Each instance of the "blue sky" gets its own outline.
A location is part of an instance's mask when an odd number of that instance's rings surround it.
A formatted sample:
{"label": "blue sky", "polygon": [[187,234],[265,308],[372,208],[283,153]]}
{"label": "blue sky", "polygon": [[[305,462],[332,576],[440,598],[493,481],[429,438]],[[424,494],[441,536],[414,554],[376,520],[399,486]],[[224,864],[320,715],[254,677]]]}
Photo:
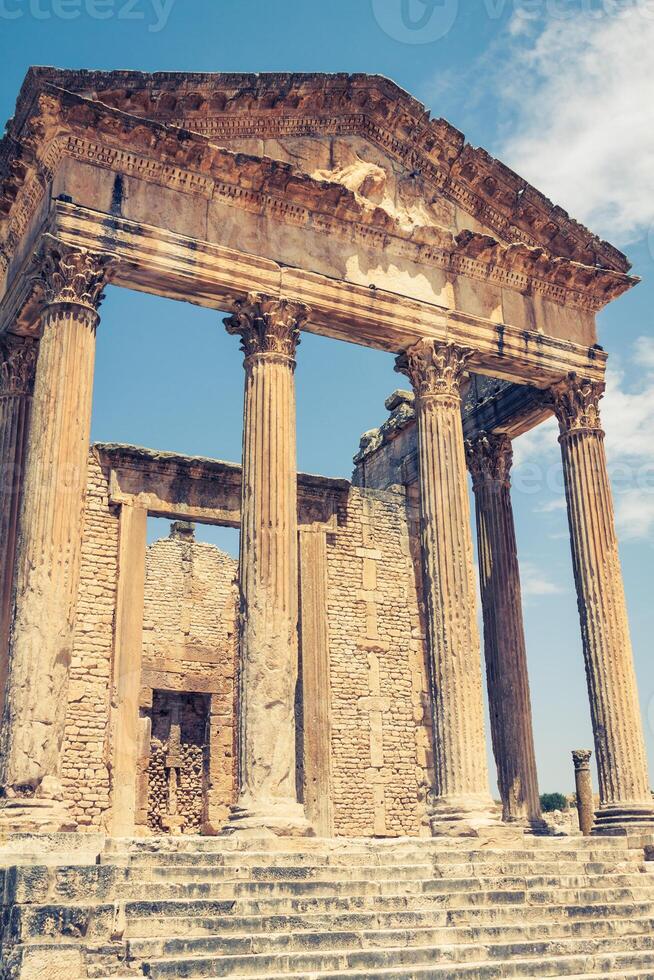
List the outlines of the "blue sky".
{"label": "blue sky", "polygon": [[[645,0],[333,0],[328,4],[295,0],[0,0],[0,115],[8,119],[29,64],[110,69],[225,71],[366,71],[387,75],[519,172],[581,220],[628,252],[643,283],[600,316],[600,340],[612,354],[610,383],[604,409],[631,622],[650,761],[654,766],[654,706],[652,569],[654,521],[654,336],[651,311],[654,307],[654,109],[651,52],[654,48],[654,1]],[[227,336],[216,313],[111,288],[105,302],[98,342],[93,439],[127,442],[236,460],[240,458],[242,371],[237,341]],[[571,749],[592,744],[555,431],[547,427],[516,442],[515,509],[523,576],[536,745],[542,791],[572,790]],[[305,335],[298,354],[298,462],[301,470],[348,476],[360,433],[382,422],[384,397],[401,382],[388,355]],[[234,549],[235,533],[213,532],[202,535]]]}

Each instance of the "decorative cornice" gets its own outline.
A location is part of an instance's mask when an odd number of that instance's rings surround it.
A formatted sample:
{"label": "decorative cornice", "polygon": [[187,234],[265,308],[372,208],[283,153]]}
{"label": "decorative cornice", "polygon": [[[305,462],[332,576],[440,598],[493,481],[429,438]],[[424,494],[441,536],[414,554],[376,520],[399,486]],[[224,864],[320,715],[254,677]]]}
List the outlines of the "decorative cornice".
{"label": "decorative cornice", "polygon": [[417,398],[422,399],[435,396],[445,396],[459,400],[461,383],[464,377],[467,362],[474,354],[474,349],[429,339],[422,339],[396,357],[395,370],[409,378]]}
{"label": "decorative cornice", "polygon": [[425,107],[394,83],[380,76],[360,74],[279,73],[269,74],[100,72],[31,68],[21,89],[10,137],[19,133],[39,92],[48,86],[80,94],[142,119],[156,120],[166,125],[202,133],[215,141],[293,135],[337,134],[365,136],[499,235],[502,240],[546,247],[552,254],[567,257],[586,265],[627,272],[630,266],[624,254],[600,239],[486,151],[466,143],[464,135],[444,119],[433,119]]}
{"label": "decorative cornice", "polygon": [[605,390],[604,383],[582,378],[572,372],[568,377],[550,389],[545,396],[545,400],[552,408],[559,423],[561,437],[581,431],[594,431],[603,434],[600,415],[599,404]]}
{"label": "decorative cornice", "polygon": [[513,459],[512,441],[509,436],[503,433],[494,434],[482,433],[475,438],[465,442],[467,464],[472,477],[474,491],[480,489],[484,486],[493,485],[510,486],[510,475]]}
{"label": "decorative cornice", "polygon": [[32,393],[38,350],[38,342],[33,339],[6,334],[0,338],[0,397],[28,395]]}
{"label": "decorative cornice", "polygon": [[62,244],[50,236],[46,236],[40,251],[36,257],[37,272],[34,278],[35,285],[41,288],[46,306],[64,304],[88,310],[95,314],[104,297],[103,290],[106,281],[105,272],[107,261],[104,257],[95,255],[84,249],[74,249]]}
{"label": "decorative cornice", "polygon": [[[286,163],[234,152],[211,143],[206,136],[130,114],[41,82],[19,134],[6,137],[0,144],[0,246],[11,255],[47,191],[48,182],[64,155],[208,199],[270,217],[297,227],[308,226],[319,233],[357,241],[451,273],[491,282],[525,293],[539,292],[555,303],[595,312],[633,285],[636,280],[615,268],[601,268],[594,253],[573,251],[571,256],[557,255],[527,234],[511,235],[506,228],[499,229],[505,241],[515,239],[510,245],[486,235],[466,230],[454,238],[448,230],[430,225],[418,226],[409,234],[396,218],[339,183],[314,179]],[[489,224],[487,209],[468,201],[474,219]],[[306,132],[322,132],[319,119],[305,118]],[[287,118],[283,115],[268,118],[267,125]],[[359,131],[348,117],[346,131]],[[442,193],[450,184],[446,181],[438,186]],[[372,138],[365,126],[361,133]]]}
{"label": "decorative cornice", "polygon": [[592,755],[592,751],[587,749],[580,749],[578,750],[572,750],[572,755],[574,766],[576,771],[586,770],[590,768],[590,759]]}
{"label": "decorative cornice", "polygon": [[228,334],[241,336],[241,346],[246,362],[255,355],[266,354],[278,355],[294,361],[297,346],[300,342],[300,330],[310,314],[309,308],[302,304],[283,298],[276,298],[255,293],[249,293],[244,299],[236,301],[234,312],[224,321]]}

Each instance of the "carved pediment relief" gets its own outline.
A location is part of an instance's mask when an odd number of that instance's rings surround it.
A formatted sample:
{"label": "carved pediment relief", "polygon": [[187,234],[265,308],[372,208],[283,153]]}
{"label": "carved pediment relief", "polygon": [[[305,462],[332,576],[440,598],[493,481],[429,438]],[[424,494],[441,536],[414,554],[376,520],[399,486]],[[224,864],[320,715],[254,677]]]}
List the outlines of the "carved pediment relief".
{"label": "carved pediment relief", "polygon": [[[620,251],[598,238],[490,154],[465,142],[465,136],[443,119],[432,119],[427,109],[387,78],[362,74],[244,74],[101,72],[39,68],[30,70],[23,87],[8,139],[20,130],[39,90],[48,83],[137,117],[200,133],[216,144],[234,148],[247,144],[247,152],[284,160],[297,152],[297,167],[310,175],[327,170],[329,177],[382,207],[393,197],[393,212],[402,224],[431,226],[433,206],[437,208],[436,224],[449,227],[441,212],[443,200],[461,209],[475,221],[466,225],[474,231],[486,230],[502,243],[521,242],[580,263],[626,273],[630,263]],[[366,167],[356,160],[323,163],[309,169],[301,157],[316,136],[329,146],[328,137],[358,137],[370,147],[379,148],[405,174],[399,195],[386,165],[364,154]],[[422,219],[418,222],[409,180],[418,181],[416,189],[422,201]],[[386,170],[387,180],[377,173],[373,166]],[[266,145],[260,152],[252,145],[257,141]],[[0,149],[0,179],[3,153]],[[339,141],[343,150],[348,139]]]}
{"label": "carved pediment relief", "polygon": [[[421,165],[417,149],[427,146],[423,137],[409,155],[395,137],[390,142],[343,113],[343,102],[351,107],[358,86],[345,86],[335,104],[340,114],[330,119],[336,132],[327,132],[329,119],[288,115],[287,101],[266,107],[274,115],[256,127],[249,115],[238,116],[231,130],[229,113],[224,114],[222,132],[207,136],[191,128],[183,129],[99,102],[112,93],[93,91],[93,100],[36,78],[31,103],[24,90],[16,117],[0,147],[0,257],[9,255],[22,236],[63,156],[107,169],[272,218],[351,242],[352,238],[372,249],[406,257],[417,264],[433,265],[452,274],[493,281],[521,292],[541,291],[555,302],[595,310],[630,287],[634,281],[617,269],[579,262],[517,234],[516,229],[469,195],[454,193],[451,173],[470,176],[484,162],[488,171],[494,161],[486,155],[470,157],[464,147],[455,159],[433,146],[440,170]],[[496,195],[498,207],[507,200],[506,167],[483,178],[484,193]],[[414,138],[409,120],[393,108],[396,131]],[[149,103],[134,92],[121,99],[140,114]],[[260,91],[248,93],[245,103],[261,108]],[[334,113],[335,91],[328,89],[329,105]],[[64,82],[76,73],[54,73]],[[504,235],[492,231],[493,222],[502,226]],[[322,80],[325,97],[326,76],[311,76]],[[371,97],[368,87],[358,93]]]}

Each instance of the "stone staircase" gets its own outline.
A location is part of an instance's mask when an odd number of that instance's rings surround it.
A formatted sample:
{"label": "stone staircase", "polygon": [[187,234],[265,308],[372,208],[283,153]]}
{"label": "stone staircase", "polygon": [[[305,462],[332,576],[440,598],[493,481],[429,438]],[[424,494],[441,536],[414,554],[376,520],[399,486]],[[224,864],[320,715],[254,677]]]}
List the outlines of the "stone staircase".
{"label": "stone staircase", "polygon": [[642,840],[619,838],[541,838],[526,836],[503,846],[497,841],[405,840],[394,842],[319,840],[262,842],[212,838],[160,838],[137,841],[107,841],[97,854],[72,852],[64,861],[51,854],[43,863],[8,866],[1,871],[4,893],[1,980],[79,980],[90,977],[217,978],[319,980],[536,977],[654,977],[654,877],[649,872]]}

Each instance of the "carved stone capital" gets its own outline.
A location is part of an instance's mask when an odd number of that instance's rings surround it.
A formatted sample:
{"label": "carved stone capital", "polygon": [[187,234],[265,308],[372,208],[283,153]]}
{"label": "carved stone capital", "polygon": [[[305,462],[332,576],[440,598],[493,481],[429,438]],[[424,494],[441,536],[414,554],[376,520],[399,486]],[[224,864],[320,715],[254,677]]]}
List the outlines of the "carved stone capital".
{"label": "carved stone capital", "polygon": [[503,433],[497,434],[482,433],[475,438],[465,442],[467,464],[473,479],[473,488],[476,490],[483,485],[488,483],[510,486],[510,473],[513,460],[512,442],[509,436]]}
{"label": "carved stone capital", "polygon": [[276,298],[256,293],[250,293],[244,298],[236,301],[233,314],[224,320],[228,334],[241,336],[241,348],[244,352],[246,361],[254,355],[273,354],[294,360],[296,349],[300,341],[300,330],[311,312],[307,306],[284,298]]}
{"label": "carved stone capital", "polygon": [[575,771],[580,771],[589,769],[590,765],[590,759],[593,751],[586,749],[580,749],[578,750],[573,750],[572,755]]}
{"label": "carved stone capital", "polygon": [[84,249],[71,248],[48,236],[36,258],[38,269],[35,279],[43,291],[46,306],[65,304],[83,308],[96,313],[103,298],[103,290],[106,280],[105,274],[107,261],[105,257],[96,255]]}
{"label": "carved stone capital", "polygon": [[32,392],[38,349],[38,342],[32,339],[10,335],[5,335],[0,340],[0,397],[22,395],[28,395]]}
{"label": "carved stone capital", "polygon": [[474,353],[473,349],[430,339],[422,339],[396,357],[395,370],[407,376],[410,380],[416,396],[420,398],[432,396],[447,396],[460,398],[460,387],[465,374],[466,363]]}
{"label": "carved stone capital", "polygon": [[605,389],[604,383],[582,378],[572,372],[568,377],[551,388],[546,398],[556,414],[562,436],[581,430],[595,430],[602,433],[599,404]]}

